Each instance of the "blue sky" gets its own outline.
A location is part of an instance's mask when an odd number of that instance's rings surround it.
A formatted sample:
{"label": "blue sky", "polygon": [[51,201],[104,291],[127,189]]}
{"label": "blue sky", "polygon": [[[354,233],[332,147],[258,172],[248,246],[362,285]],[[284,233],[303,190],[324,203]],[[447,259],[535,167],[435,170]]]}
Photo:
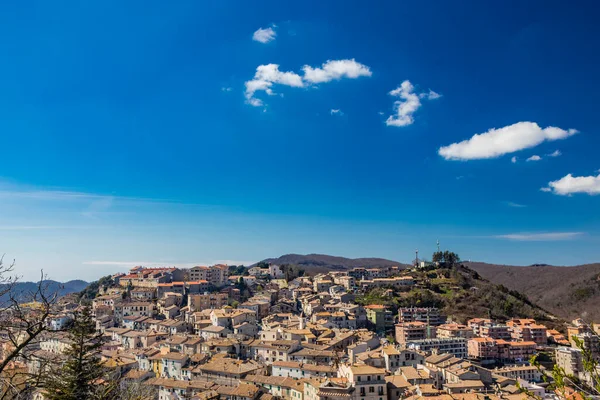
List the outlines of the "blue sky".
{"label": "blue sky", "polygon": [[599,261],[600,215],[597,108],[600,27],[596,23],[598,4],[581,1],[576,7],[559,1],[460,1],[318,2],[153,2],[7,3],[0,5],[0,136],[3,150],[0,177],[0,249],[26,279],[35,279],[41,268],[53,279],[91,279],[138,264],[183,266],[221,261],[250,262],[287,253],[323,253],[353,257],[378,256],[409,262],[417,249],[429,256],[437,240],[466,259],[512,264],[548,263],[566,265]]}

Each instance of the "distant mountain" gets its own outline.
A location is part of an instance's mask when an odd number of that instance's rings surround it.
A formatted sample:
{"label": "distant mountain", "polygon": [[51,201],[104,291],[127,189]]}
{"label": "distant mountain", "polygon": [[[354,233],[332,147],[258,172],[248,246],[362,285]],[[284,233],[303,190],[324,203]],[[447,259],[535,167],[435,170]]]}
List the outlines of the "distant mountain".
{"label": "distant mountain", "polygon": [[[87,287],[88,283],[82,280],[73,280],[63,283],[51,280],[45,282],[47,285],[47,293],[58,293],[59,296],[63,296],[72,293],[76,293],[81,291]],[[23,297],[23,301],[30,300],[26,297],[31,293],[34,292],[37,288],[38,283],[34,282],[16,282],[13,292],[18,293]],[[0,297],[0,301],[4,301],[8,299],[7,295]],[[0,291],[4,285],[0,285]]]}
{"label": "distant mountain", "polygon": [[408,267],[408,265],[395,261],[379,258],[361,258],[353,259],[342,257],[318,254],[298,255],[300,254],[288,254],[277,258],[269,258],[261,261],[261,263],[284,264],[291,264],[303,267],[308,274],[323,272],[333,270],[345,270],[357,267],[379,267],[398,266],[402,268]]}
{"label": "distant mountain", "polygon": [[600,322],[600,263],[568,267],[561,267],[544,265],[528,266],[515,266],[497,265],[478,262],[464,263],[493,283],[503,285],[510,289],[518,291],[524,294],[532,301],[556,315],[563,318],[570,319],[581,317],[589,321]]}

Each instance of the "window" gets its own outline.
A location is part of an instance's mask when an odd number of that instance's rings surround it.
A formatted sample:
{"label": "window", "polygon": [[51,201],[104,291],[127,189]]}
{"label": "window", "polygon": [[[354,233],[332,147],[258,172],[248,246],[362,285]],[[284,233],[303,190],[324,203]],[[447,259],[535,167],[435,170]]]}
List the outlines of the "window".
{"label": "window", "polygon": [[376,391],[373,389],[376,389],[372,386],[370,386],[369,389],[369,393],[373,393]]}

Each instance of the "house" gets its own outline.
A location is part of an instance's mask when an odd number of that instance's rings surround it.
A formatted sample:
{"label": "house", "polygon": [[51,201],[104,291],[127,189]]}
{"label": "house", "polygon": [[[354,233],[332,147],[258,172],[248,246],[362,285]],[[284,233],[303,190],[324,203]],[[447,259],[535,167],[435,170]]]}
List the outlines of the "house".
{"label": "house", "polygon": [[386,376],[385,379],[387,387],[388,400],[399,400],[405,398],[407,392],[412,385],[401,375],[394,375],[390,376]]}
{"label": "house", "polygon": [[337,358],[336,352],[329,350],[320,350],[308,348],[303,348],[290,354],[289,355],[289,361],[296,361],[305,364],[330,365],[333,360]]}
{"label": "house", "polygon": [[167,352],[167,353],[158,355],[161,363],[161,377],[181,379],[183,369],[189,361],[189,356],[185,354],[181,353],[173,352]]}
{"label": "house", "polygon": [[196,366],[192,370],[192,379],[210,380],[222,384],[231,384],[249,375],[264,375],[266,372],[266,367],[258,362],[247,360],[236,360],[228,358],[216,358],[204,364]]}
{"label": "house", "polygon": [[211,325],[206,327],[199,330],[199,335],[205,340],[220,338],[226,338],[228,334],[232,331],[222,326],[217,326]]}
{"label": "house", "polygon": [[288,361],[276,361],[271,364],[272,372],[272,376],[300,379],[305,378],[320,377],[331,378],[337,376],[337,369],[331,366],[308,364],[304,364],[300,362]]}
{"label": "house", "polygon": [[247,384],[262,387],[272,395],[285,400],[301,400],[304,393],[304,382],[290,378],[276,376],[254,375],[248,375],[241,380],[243,384]]}
{"label": "house", "polygon": [[151,287],[137,287],[133,288],[129,291],[129,295],[132,300],[141,301],[147,301],[151,300],[156,297],[156,289]]}
{"label": "house", "polygon": [[346,378],[355,389],[355,391],[352,396],[354,399],[375,400],[383,399],[387,398],[387,384],[385,378],[386,373],[384,369],[374,367],[366,365],[349,365],[344,364],[340,365],[338,375],[343,378]]}
{"label": "house", "polygon": [[250,357],[267,365],[269,365],[277,361],[289,361],[290,355],[291,353],[300,348],[300,342],[295,340],[282,340],[268,341],[256,340],[251,344],[249,345]]}
{"label": "house", "polygon": [[424,364],[425,357],[421,354],[415,351],[405,349],[399,350],[390,345],[382,347],[381,353],[383,357],[385,369],[393,374],[401,368],[399,367],[410,366],[415,367]]}
{"label": "house", "polygon": [[193,396],[203,395],[202,400],[215,400],[219,398],[219,394],[210,388],[219,386],[211,382],[177,380],[165,378],[154,378],[147,381],[146,384],[154,386],[158,388],[158,400],[171,400],[190,399],[195,397]]}

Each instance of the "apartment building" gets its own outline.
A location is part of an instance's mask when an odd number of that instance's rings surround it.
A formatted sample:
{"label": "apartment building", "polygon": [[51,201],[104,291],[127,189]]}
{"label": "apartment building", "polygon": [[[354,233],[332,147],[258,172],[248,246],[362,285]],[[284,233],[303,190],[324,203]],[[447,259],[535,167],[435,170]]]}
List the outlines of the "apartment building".
{"label": "apartment building", "polygon": [[535,352],[537,346],[535,342],[529,341],[507,341],[502,339],[482,338],[473,338],[468,341],[468,356],[480,360],[484,360],[495,359],[510,362],[523,362],[528,360]]}
{"label": "apartment building", "polygon": [[512,319],[507,322],[513,340],[526,342],[531,341],[539,345],[543,345],[547,344],[547,330],[546,326],[538,324],[532,319]]}
{"label": "apartment building", "polygon": [[480,327],[480,332],[478,336],[491,338],[496,339],[511,340],[512,336],[508,326],[501,324],[491,324],[489,325],[484,325]]}
{"label": "apartment building", "polygon": [[583,371],[583,353],[581,349],[563,346],[561,346],[555,349],[555,361],[556,365],[564,370],[566,375],[578,376],[579,373]]}
{"label": "apartment building", "polygon": [[498,358],[498,350],[496,342],[493,338],[485,337],[478,337],[472,338],[468,341],[468,356],[475,359],[482,360],[492,360]]}
{"label": "apartment building", "polygon": [[227,293],[206,293],[202,294],[188,294],[188,306],[191,312],[200,311],[210,309],[219,309],[227,306],[229,297]]}
{"label": "apartment building", "polygon": [[535,342],[531,341],[509,342],[504,340],[498,339],[496,343],[498,347],[498,357],[500,360],[514,362],[521,362],[528,361],[531,356],[535,354],[537,346]]}
{"label": "apartment building", "polygon": [[441,315],[439,309],[435,308],[411,307],[403,307],[398,310],[399,323],[410,322],[423,322],[429,325],[437,326],[443,324],[445,321],[445,317]]}
{"label": "apartment building", "polygon": [[377,334],[383,334],[394,329],[394,321],[393,314],[389,309],[388,311],[384,305],[376,305],[374,304],[365,306],[366,316],[371,326]]}
{"label": "apartment building", "polygon": [[480,332],[480,328],[485,325],[493,325],[493,321],[491,319],[483,318],[472,318],[467,321],[467,326],[471,328],[476,336],[481,336]]}
{"label": "apartment building", "polygon": [[208,266],[198,266],[192,267],[189,271],[189,277],[190,281],[207,281],[211,285],[217,287],[221,287],[227,283],[228,266],[219,264],[218,265]]}
{"label": "apartment building", "polygon": [[436,327],[430,326],[423,322],[416,321],[414,322],[406,322],[395,325],[395,335],[396,341],[400,344],[405,344],[409,342],[431,338],[436,338]]}
{"label": "apartment building", "polygon": [[600,360],[600,338],[594,333],[589,331],[575,335],[568,337],[572,348],[579,348],[577,342],[580,342],[584,349],[590,352],[591,356],[596,360]]}
{"label": "apartment building", "polygon": [[453,323],[451,324],[443,324],[438,326],[436,332],[436,338],[455,338],[459,337],[469,339],[474,337],[474,333],[472,329],[465,325]]}
{"label": "apartment building", "polygon": [[436,352],[440,354],[446,353],[451,354],[458,358],[467,358],[468,354],[467,347],[467,339],[461,338],[448,338],[442,339],[437,338],[433,339],[426,339],[410,341],[406,343],[406,348],[424,352]]}

